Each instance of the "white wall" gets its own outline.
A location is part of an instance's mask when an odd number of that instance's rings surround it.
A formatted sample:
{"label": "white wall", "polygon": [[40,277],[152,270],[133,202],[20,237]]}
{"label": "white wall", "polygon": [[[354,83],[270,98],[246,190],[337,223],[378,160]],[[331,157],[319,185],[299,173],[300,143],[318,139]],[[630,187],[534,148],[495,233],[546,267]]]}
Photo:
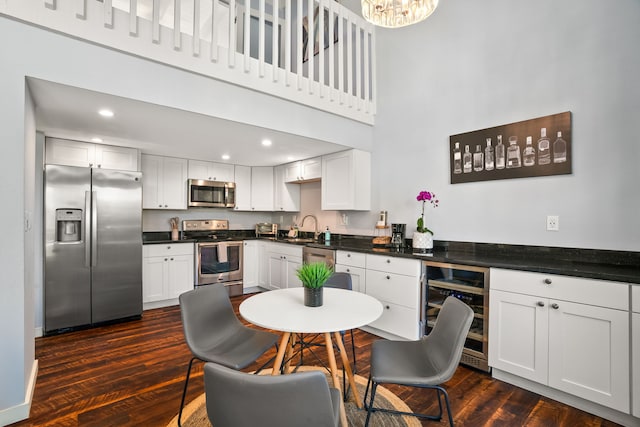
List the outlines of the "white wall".
{"label": "white wall", "polygon": [[[374,185],[380,208],[388,210],[392,222],[405,222],[412,233],[421,208],[415,198],[421,189],[436,192],[441,206],[427,211],[427,222],[437,239],[640,251],[640,227],[636,226],[640,212],[638,121],[640,117],[640,86],[637,79],[640,68],[640,1],[620,0],[608,7],[595,0],[534,1],[493,0],[489,1],[443,0],[435,13],[422,23],[402,29],[377,31],[378,67],[377,71],[378,109],[374,131]],[[448,144],[450,135],[567,111],[573,112],[573,174],[567,175],[450,185]],[[547,214],[559,215],[560,232],[547,232],[545,220]]]}

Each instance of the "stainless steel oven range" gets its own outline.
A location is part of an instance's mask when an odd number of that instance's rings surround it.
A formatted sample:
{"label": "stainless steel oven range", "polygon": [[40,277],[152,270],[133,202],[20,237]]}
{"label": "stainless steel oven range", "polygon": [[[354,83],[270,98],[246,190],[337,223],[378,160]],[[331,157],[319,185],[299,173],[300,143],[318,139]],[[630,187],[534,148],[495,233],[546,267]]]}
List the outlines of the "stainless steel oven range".
{"label": "stainless steel oven range", "polygon": [[226,286],[230,296],[243,295],[243,265],[242,261],[243,255],[243,242],[239,240],[233,240],[228,234],[228,220],[183,220],[183,234],[185,239],[196,239],[195,270],[196,286],[200,286],[217,283],[222,283]]}

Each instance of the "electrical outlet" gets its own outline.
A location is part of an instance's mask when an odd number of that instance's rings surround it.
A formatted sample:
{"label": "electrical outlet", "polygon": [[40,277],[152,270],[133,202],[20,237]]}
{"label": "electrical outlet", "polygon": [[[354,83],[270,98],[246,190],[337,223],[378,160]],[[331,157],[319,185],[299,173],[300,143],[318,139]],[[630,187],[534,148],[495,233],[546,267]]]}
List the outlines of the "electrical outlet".
{"label": "electrical outlet", "polygon": [[555,215],[548,215],[547,218],[547,222],[546,220],[547,228],[546,226],[547,231],[559,231],[559,216]]}
{"label": "electrical outlet", "polygon": [[348,215],[346,214],[342,214],[341,221],[341,225],[348,225],[349,221]]}

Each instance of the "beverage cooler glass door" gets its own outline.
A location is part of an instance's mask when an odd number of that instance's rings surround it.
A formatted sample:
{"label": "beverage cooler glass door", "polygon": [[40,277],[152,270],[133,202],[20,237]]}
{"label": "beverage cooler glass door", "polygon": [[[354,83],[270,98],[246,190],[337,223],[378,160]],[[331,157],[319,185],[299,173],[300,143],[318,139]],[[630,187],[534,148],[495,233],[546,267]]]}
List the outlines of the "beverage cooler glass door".
{"label": "beverage cooler glass door", "polygon": [[197,285],[201,285],[208,284],[242,280],[242,241],[235,241],[233,242],[198,243],[197,248]]}
{"label": "beverage cooler glass door", "polygon": [[425,334],[428,334],[432,329],[444,301],[447,297],[452,296],[464,302],[474,310],[474,318],[464,346],[463,355],[461,362],[482,370],[488,371],[488,310],[489,272],[487,268],[427,262],[427,289]]}

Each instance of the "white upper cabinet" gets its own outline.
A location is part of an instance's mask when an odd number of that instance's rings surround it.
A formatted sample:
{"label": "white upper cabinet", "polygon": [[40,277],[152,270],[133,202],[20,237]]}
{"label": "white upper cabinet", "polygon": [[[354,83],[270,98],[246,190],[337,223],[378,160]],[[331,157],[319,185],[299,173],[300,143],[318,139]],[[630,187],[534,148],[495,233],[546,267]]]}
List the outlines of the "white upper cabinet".
{"label": "white upper cabinet", "polygon": [[142,155],[142,171],[143,175],[142,179],[143,191],[143,209],[174,209],[187,210],[187,170],[188,164],[186,159],[148,155]]}
{"label": "white upper cabinet", "polygon": [[53,164],[82,167],[91,167],[108,169],[134,171],[138,171],[138,160],[139,154],[138,149],[98,144],[95,144],[63,139],[51,138],[46,138],[45,159],[46,164]]}
{"label": "white upper cabinet", "polygon": [[234,165],[230,164],[192,160],[188,160],[188,178],[193,179],[215,181],[234,182]]}
{"label": "white upper cabinet", "polygon": [[251,211],[251,167],[235,165],[234,180],[236,185],[235,189],[236,193],[236,202],[234,210],[243,211]]}
{"label": "white upper cabinet", "polygon": [[322,157],[317,157],[315,158],[307,159],[291,163],[284,165],[285,168],[284,181],[290,183],[296,183],[316,181],[321,180],[322,170]]}
{"label": "white upper cabinet", "polygon": [[289,183],[285,181],[285,176],[287,168],[287,165],[282,165],[274,167],[274,207],[276,211],[283,211],[296,212],[300,211],[300,185]]}
{"label": "white upper cabinet", "polygon": [[321,210],[371,210],[371,160],[370,153],[354,149],[323,156],[322,159]]}

